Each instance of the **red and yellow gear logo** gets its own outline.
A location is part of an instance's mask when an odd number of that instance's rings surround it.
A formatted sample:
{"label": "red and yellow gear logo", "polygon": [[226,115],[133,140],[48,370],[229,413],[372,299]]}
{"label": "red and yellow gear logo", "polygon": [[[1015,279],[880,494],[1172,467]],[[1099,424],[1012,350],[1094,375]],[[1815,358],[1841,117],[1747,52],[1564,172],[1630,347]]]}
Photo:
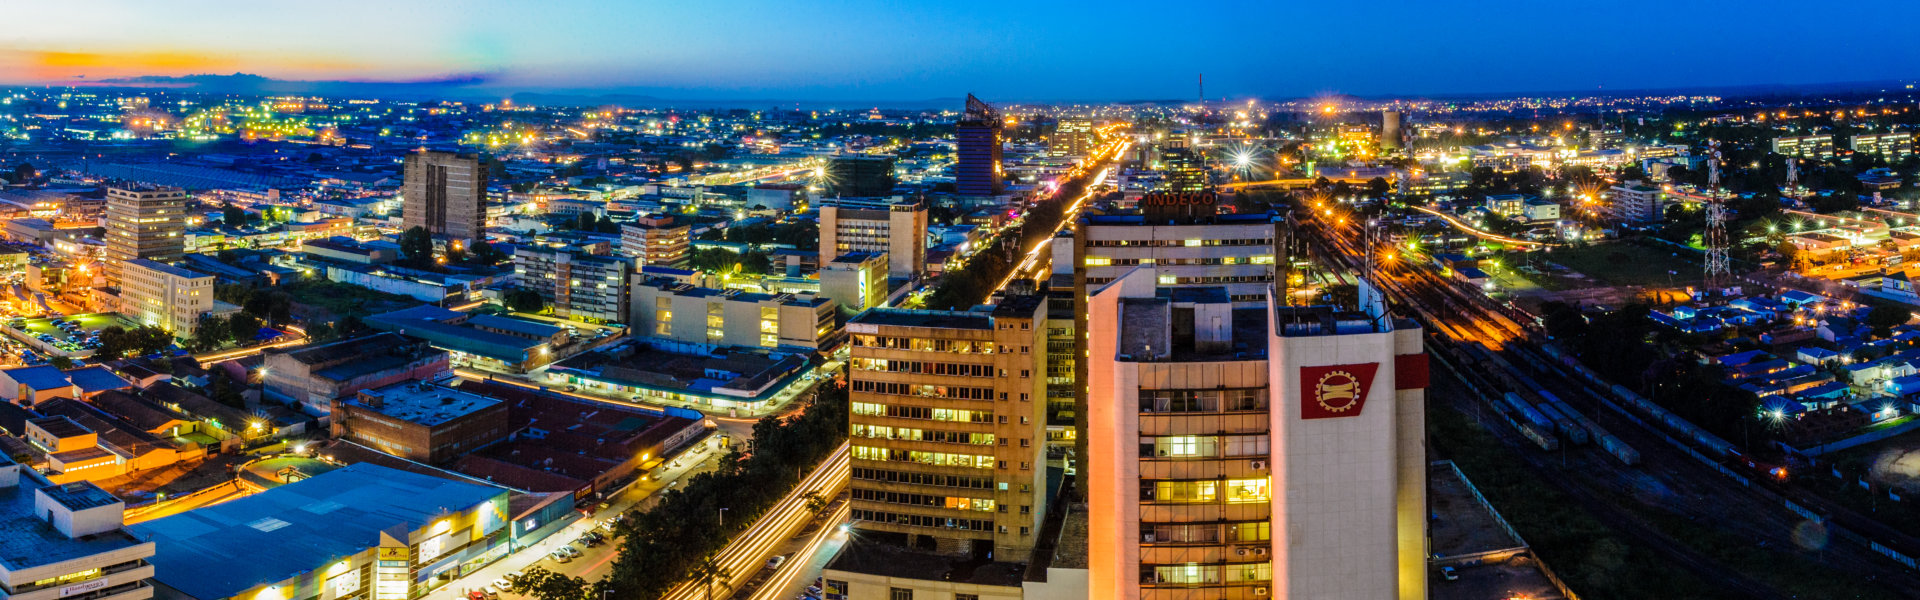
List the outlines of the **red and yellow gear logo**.
{"label": "red and yellow gear logo", "polygon": [[1320,407],[1329,412],[1336,413],[1345,412],[1359,405],[1364,393],[1357,377],[1345,370],[1336,370],[1324,373],[1316,383],[1314,398]]}

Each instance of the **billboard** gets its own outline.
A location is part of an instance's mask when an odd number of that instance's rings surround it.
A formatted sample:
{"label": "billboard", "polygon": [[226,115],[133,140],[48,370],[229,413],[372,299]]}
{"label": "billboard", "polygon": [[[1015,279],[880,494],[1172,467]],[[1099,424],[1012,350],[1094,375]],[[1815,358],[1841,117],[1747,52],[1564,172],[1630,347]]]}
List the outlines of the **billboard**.
{"label": "billboard", "polygon": [[1371,391],[1379,363],[1315,366],[1301,367],[1299,379],[1301,403],[1301,419],[1316,419],[1350,417],[1357,416],[1362,412],[1367,396]]}

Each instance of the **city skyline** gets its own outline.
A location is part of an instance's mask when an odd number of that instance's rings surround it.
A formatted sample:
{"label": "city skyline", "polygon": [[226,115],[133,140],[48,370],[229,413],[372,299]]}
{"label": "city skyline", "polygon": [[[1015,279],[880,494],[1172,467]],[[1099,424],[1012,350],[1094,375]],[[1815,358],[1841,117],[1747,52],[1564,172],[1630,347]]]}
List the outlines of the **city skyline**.
{"label": "city skyline", "polygon": [[[569,2],[529,12],[509,3],[391,5],[353,2],[317,6],[296,16],[267,16],[218,1],[159,6],[110,2],[79,20],[66,6],[15,6],[17,21],[34,25],[0,40],[0,84],[35,85],[144,81],[193,75],[247,73],[281,81],[374,84],[383,92],[485,97],[527,92],[648,95],[668,100],[906,101],[953,97],[957,88],[1006,101],[1090,101],[1194,98],[1197,74],[1206,73],[1208,98],[1293,97],[1340,93],[1366,96],[1635,90],[1748,85],[1796,85],[1898,80],[1920,52],[1902,45],[1896,24],[1920,15],[1920,7],[1886,6],[1871,20],[1840,13],[1804,13],[1781,1],[1725,8],[1641,2],[1595,10],[1532,7],[1516,2],[1477,6],[1473,11],[1398,2],[1345,6],[1266,6],[1226,1],[1186,12],[1157,12],[1146,3],[1118,3],[1090,16],[1070,7],[988,2],[906,8],[862,0],[823,8],[746,0],[722,6],[634,6],[610,2]],[[1773,41],[1772,17],[1791,12],[1803,31],[1844,31],[1833,50],[1811,54]],[[1189,31],[1197,41],[1188,48],[1121,33],[1132,15],[1151,15],[1152,32]],[[1271,29],[1226,30],[1226,23],[1272,23]],[[1658,23],[1698,23],[1695,30],[1675,31]],[[1338,23],[1338,27],[1288,27],[1286,23]]]}

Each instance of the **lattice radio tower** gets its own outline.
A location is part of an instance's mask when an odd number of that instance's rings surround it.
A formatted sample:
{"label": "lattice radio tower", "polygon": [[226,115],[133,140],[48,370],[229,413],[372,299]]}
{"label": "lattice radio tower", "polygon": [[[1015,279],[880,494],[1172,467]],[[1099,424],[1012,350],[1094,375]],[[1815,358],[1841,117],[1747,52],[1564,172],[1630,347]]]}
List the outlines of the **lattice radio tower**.
{"label": "lattice radio tower", "polygon": [[1706,248],[1705,273],[1705,287],[1708,294],[1717,294],[1729,284],[1731,277],[1724,205],[1719,197],[1721,155],[1717,142],[1712,142],[1710,148],[1708,189],[1705,209],[1706,225],[1704,240]]}

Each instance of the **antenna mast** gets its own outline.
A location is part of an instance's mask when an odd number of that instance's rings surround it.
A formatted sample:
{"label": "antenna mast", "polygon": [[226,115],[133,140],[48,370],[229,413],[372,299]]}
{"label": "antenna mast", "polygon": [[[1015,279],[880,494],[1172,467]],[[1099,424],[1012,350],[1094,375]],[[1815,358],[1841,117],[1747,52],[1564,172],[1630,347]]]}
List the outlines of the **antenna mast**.
{"label": "antenna mast", "polygon": [[1731,276],[1728,245],[1725,221],[1724,203],[1720,197],[1720,170],[1721,154],[1717,141],[1710,144],[1709,173],[1706,206],[1706,229],[1704,242],[1706,247],[1705,274],[1706,293],[1717,296],[1720,290],[1728,285]]}

